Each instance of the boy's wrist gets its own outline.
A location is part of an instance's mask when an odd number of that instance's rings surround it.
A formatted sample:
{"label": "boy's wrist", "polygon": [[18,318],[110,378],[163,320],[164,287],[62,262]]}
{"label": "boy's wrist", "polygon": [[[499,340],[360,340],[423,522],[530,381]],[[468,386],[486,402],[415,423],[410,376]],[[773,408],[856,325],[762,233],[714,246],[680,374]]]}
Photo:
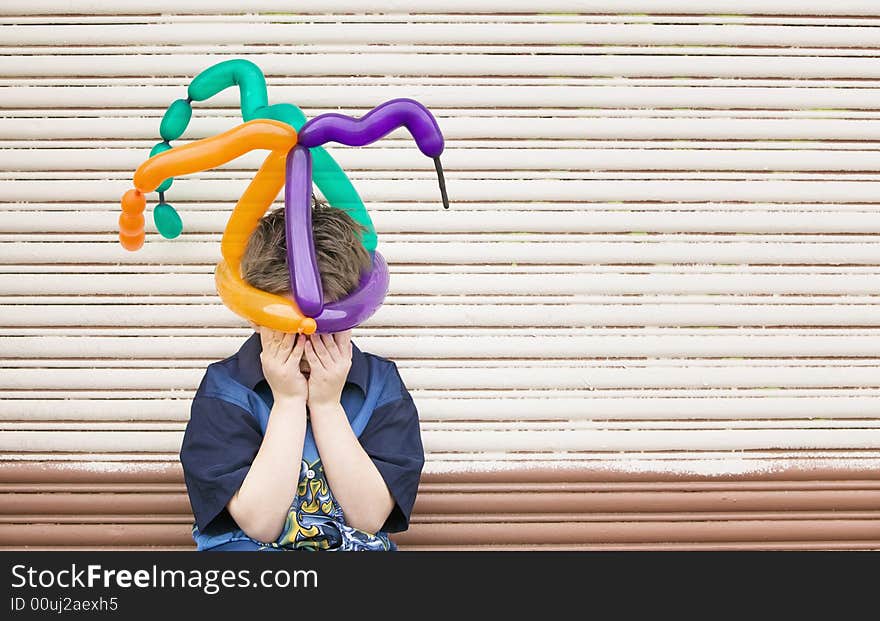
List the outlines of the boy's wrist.
{"label": "boy's wrist", "polygon": [[341,389],[337,392],[329,391],[325,394],[320,394],[325,391],[312,390],[310,389],[307,400],[307,404],[311,410],[321,409],[320,410],[333,408],[341,406]]}
{"label": "boy's wrist", "polygon": [[336,411],[343,409],[339,400],[335,401],[308,401],[308,407],[312,417],[319,417],[326,413]]}
{"label": "boy's wrist", "polygon": [[273,409],[277,408],[285,411],[300,412],[304,413],[307,401],[306,397],[299,395],[279,395],[275,397]]}

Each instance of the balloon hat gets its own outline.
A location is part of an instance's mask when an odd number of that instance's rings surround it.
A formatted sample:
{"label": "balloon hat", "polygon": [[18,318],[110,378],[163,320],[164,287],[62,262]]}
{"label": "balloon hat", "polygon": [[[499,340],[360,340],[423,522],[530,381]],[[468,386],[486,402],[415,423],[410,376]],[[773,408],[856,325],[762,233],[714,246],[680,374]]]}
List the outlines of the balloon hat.
{"label": "balloon hat", "polygon": [[[440,157],[445,143],[434,116],[422,104],[410,99],[394,99],[380,105],[359,119],[333,113],[320,115],[307,122],[301,110],[292,104],[268,105],[265,78],[257,66],[246,60],[227,60],[200,72],[188,87],[188,98],[174,101],[164,115],[160,127],[161,142],[154,146],[149,157],[134,173],[134,188],[123,195],[119,220],[119,242],[131,252],[140,249],[145,241],[144,216],[146,192],[159,191],[159,202],[152,211],[159,233],[170,240],[182,232],[182,220],[164,196],[174,177],[207,170],[223,164],[255,149],[269,150],[268,156],[235,206],[225,228],[221,244],[222,259],[214,270],[218,296],[231,311],[257,324],[290,333],[338,332],[357,326],[375,313],[388,293],[389,275],[385,259],[376,251],[377,235],[367,210],[347,176],[322,146],[330,141],[349,146],[363,146],[379,140],[397,128],[407,127],[421,152],[435,161],[444,209],[449,207]],[[331,206],[342,209],[366,229],[361,241],[373,260],[370,271],[363,274],[356,289],[340,300],[325,304],[315,250],[311,222],[312,180],[317,184]],[[240,262],[249,238],[283,186],[287,255],[293,300],[252,287],[241,279]],[[169,142],[182,136],[192,116],[191,101],[202,101],[233,85],[239,86],[243,123],[221,134],[173,148]]]}

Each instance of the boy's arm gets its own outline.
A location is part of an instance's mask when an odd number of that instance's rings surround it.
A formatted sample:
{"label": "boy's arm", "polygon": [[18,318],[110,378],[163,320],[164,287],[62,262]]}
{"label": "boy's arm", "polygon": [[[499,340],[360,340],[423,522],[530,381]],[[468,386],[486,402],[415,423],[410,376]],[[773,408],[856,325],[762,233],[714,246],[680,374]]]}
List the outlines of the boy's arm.
{"label": "boy's arm", "polygon": [[229,512],[240,528],[250,537],[259,541],[271,542],[277,539],[282,530],[297,489],[306,426],[305,399],[293,400],[276,400],[272,408],[265,435],[260,448],[240,488],[230,500],[227,506]]}
{"label": "boy's arm", "polygon": [[310,404],[312,430],[327,478],[334,495],[343,509],[347,523],[355,528],[374,534],[382,528],[394,505],[394,499],[384,480],[373,462],[364,450],[353,431],[341,403]]}
{"label": "boy's arm", "polygon": [[241,486],[226,506],[240,528],[250,537],[259,541],[270,542],[276,540],[281,533],[297,488],[306,428],[307,383],[299,368],[305,339],[261,328],[260,332],[263,349],[261,360],[265,377],[272,390],[274,401],[265,435],[259,450]]}
{"label": "boy's arm", "polygon": [[306,345],[305,353],[311,369],[308,401],[312,431],[330,487],[342,507],[348,524],[366,532],[375,533],[380,530],[394,507],[394,499],[383,478],[355,435],[340,402],[341,393],[351,364],[350,330],[332,335],[311,335]]}

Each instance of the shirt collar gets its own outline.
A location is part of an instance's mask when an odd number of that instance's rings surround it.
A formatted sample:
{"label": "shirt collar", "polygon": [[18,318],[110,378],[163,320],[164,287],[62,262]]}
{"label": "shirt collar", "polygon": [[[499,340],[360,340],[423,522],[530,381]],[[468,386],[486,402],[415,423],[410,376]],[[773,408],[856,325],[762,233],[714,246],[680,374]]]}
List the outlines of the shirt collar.
{"label": "shirt collar", "polygon": [[[262,348],[260,334],[255,332],[242,346],[237,354],[238,362],[238,372],[239,378],[243,384],[252,390],[261,382],[265,380],[260,359]],[[352,364],[346,382],[356,384],[366,395],[368,386],[368,363],[365,355],[352,340]]]}

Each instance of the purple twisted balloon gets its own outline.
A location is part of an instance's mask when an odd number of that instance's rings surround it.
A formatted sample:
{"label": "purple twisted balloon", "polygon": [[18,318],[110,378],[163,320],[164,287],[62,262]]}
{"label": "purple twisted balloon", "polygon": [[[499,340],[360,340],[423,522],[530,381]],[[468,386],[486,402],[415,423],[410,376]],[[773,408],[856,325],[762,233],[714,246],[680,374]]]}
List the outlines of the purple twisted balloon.
{"label": "purple twisted balloon", "polygon": [[388,101],[378,106],[359,119],[335,113],[330,113],[317,116],[303,125],[298,134],[298,143],[310,148],[320,146],[331,141],[350,146],[364,146],[380,139],[399,127],[407,127],[421,152],[434,160],[444,208],[449,208],[448,199],[440,156],[444,148],[444,139],[435,118],[427,108],[415,100],[403,98]]}
{"label": "purple twisted balloon", "polygon": [[316,317],[324,308],[323,292],[314,244],[311,212],[312,198],[312,168],[311,155],[307,147],[297,144],[288,153],[286,161],[285,204],[285,225],[288,265],[292,292],[303,314],[310,317]]}
{"label": "purple twisted balloon", "polygon": [[317,116],[304,124],[298,134],[298,143],[311,148],[333,141],[349,146],[364,146],[380,139],[399,127],[405,127],[409,130],[421,151],[427,156],[433,158],[439,157],[444,147],[444,141],[438,125],[432,114],[423,105],[412,99],[399,98],[391,100],[378,106],[359,119],[335,113],[330,113]]}
{"label": "purple twisted balloon", "polygon": [[372,269],[361,276],[358,287],[345,298],[329,304],[324,304],[323,293],[314,245],[311,215],[312,194],[311,177],[311,159],[308,148],[298,144],[288,154],[286,163],[285,220],[287,251],[292,290],[297,303],[305,315],[315,318],[318,332],[329,333],[344,331],[361,323],[371,316],[381,305],[387,293],[390,279],[386,262],[380,253],[372,253]]}
{"label": "purple twisted balloon", "polygon": [[314,245],[311,219],[312,175],[311,159],[308,149],[333,141],[349,146],[364,146],[380,139],[399,127],[407,127],[421,152],[434,160],[438,176],[444,208],[449,208],[442,167],[439,158],[444,148],[444,139],[435,118],[422,104],[410,99],[394,99],[380,105],[359,119],[335,113],[321,115],[304,124],[298,133],[297,145],[288,154],[286,165],[285,213],[287,252],[292,290],[301,312],[316,319],[318,333],[329,333],[347,330],[366,320],[380,307],[387,293],[390,279],[387,264],[381,254],[373,251],[371,272],[363,274],[356,290],[341,300],[325,305]]}
{"label": "purple twisted balloon", "polygon": [[372,252],[372,269],[368,272],[363,274],[357,289],[344,298],[332,303],[325,304],[322,312],[315,318],[317,325],[317,331],[321,333],[333,333],[343,331],[358,325],[374,314],[382,304],[389,288],[390,277],[386,261],[379,252]]}

